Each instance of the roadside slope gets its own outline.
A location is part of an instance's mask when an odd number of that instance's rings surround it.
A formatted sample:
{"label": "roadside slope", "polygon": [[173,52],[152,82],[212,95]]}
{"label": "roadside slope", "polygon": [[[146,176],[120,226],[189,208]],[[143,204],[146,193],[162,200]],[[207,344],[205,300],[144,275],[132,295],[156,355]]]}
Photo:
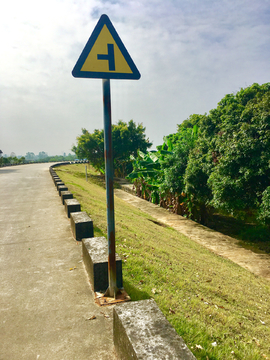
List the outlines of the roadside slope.
{"label": "roadside slope", "polygon": [[210,229],[195,222],[179,215],[173,214],[160,207],[119,189],[115,189],[115,195],[125,201],[146,213],[152,216],[159,221],[171,227],[215,253],[229,259],[237,264],[259,276],[263,277],[270,280],[270,256],[267,254],[259,253],[255,253],[238,245],[239,241],[223,234]]}
{"label": "roadside slope", "polygon": [[[132,300],[154,298],[159,307],[194,354],[198,360],[236,359],[253,360],[270,357],[269,338],[270,313],[269,309],[270,289],[269,280],[254,274],[224,257],[217,255],[200,244],[192,240],[148,213],[115,196],[116,251],[121,256],[123,263],[123,280],[125,289],[130,296]],[[93,221],[95,229],[95,236],[106,236],[106,196],[104,188],[91,182],[92,177],[89,173],[88,183],[85,179],[85,165],[79,165],[64,166],[55,170],[82,205],[82,211],[86,211]]]}

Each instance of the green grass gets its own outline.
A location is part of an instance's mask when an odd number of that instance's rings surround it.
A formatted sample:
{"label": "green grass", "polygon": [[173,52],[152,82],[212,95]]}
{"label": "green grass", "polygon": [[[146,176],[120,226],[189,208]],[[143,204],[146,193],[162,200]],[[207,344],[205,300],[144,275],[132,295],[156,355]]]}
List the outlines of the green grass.
{"label": "green grass", "polygon": [[[270,359],[270,314],[269,305],[270,285],[269,281],[258,277],[228,260],[216,255],[169,227],[161,226],[151,217],[121,200],[115,197],[116,250],[123,260],[123,277],[124,287],[133,300],[154,298],[161,310],[198,359],[243,359],[247,360]],[[106,197],[104,187],[98,185],[101,181],[91,182],[96,177],[88,175],[88,182],[85,181],[85,166],[80,164],[60,167],[55,170],[81,204],[82,210],[87,212],[93,220],[95,236],[106,236]]]}

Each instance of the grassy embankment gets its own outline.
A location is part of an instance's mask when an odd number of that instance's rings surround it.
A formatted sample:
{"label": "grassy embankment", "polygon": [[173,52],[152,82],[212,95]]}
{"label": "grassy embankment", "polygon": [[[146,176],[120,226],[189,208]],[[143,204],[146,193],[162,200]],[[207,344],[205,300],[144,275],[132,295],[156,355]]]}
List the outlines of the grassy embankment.
{"label": "grassy embankment", "polygon": [[[269,281],[258,277],[228,260],[214,254],[171,228],[155,224],[151,217],[121,200],[115,197],[116,250],[123,260],[123,276],[124,286],[133,301],[153,297],[163,313],[181,336],[198,359],[212,360],[217,359],[243,359],[247,360],[270,359],[270,312],[269,305],[270,285]],[[95,236],[106,236],[106,197],[104,187],[98,176],[92,171],[88,170],[88,183],[85,179],[85,165],[78,165],[64,166],[55,170],[81,204],[82,210],[87,212],[93,220]]]}

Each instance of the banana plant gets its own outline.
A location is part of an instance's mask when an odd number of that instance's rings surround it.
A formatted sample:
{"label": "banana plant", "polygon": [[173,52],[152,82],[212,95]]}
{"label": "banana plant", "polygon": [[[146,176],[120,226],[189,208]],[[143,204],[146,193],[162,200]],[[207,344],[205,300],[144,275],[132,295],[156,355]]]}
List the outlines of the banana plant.
{"label": "banana plant", "polygon": [[150,151],[144,154],[142,151],[138,151],[138,157],[131,156],[130,158],[133,162],[133,170],[127,177],[127,179],[133,182],[136,188],[137,195],[156,204],[160,203],[160,186],[164,179],[164,171],[161,167],[161,162],[166,154],[172,154],[172,152],[162,149],[157,151]]}

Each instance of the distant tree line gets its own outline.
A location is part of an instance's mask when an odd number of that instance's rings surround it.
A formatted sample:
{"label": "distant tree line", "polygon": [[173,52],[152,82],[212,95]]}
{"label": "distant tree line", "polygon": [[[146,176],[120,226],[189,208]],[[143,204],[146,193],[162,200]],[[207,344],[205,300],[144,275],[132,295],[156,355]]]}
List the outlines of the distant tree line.
{"label": "distant tree line", "polygon": [[17,165],[28,163],[39,162],[50,162],[69,161],[73,161],[76,157],[76,155],[69,154],[67,155],[60,155],[48,156],[48,154],[44,152],[41,152],[37,155],[31,152],[28,152],[25,156],[17,157],[13,151],[10,155],[11,156],[2,156],[4,151],[0,150],[0,166]]}

